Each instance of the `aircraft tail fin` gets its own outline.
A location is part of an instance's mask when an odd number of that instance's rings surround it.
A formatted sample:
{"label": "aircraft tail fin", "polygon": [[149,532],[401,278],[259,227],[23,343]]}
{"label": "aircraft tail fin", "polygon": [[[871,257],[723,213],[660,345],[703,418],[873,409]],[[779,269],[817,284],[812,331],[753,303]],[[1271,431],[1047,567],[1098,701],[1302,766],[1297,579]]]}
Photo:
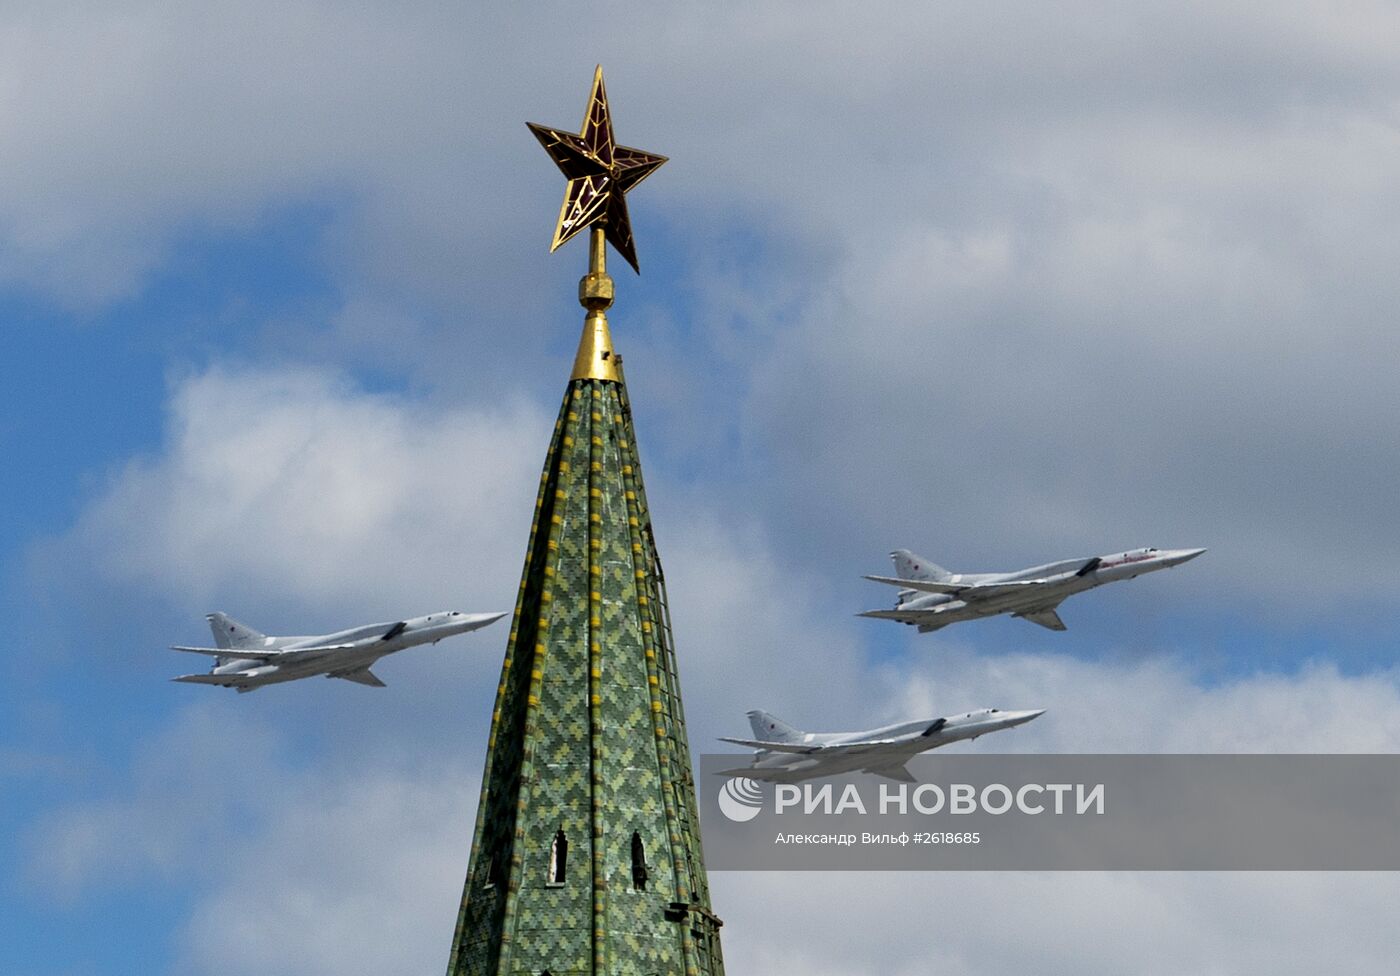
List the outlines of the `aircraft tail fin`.
{"label": "aircraft tail fin", "polygon": [[905,549],[898,549],[890,554],[895,566],[897,575],[904,579],[945,581],[954,575],[947,570]]}
{"label": "aircraft tail fin", "polygon": [[222,612],[214,612],[206,615],[217,647],[233,649],[256,647],[262,647],[265,635],[235,620]]}
{"label": "aircraft tail fin", "polygon": [[792,743],[803,741],[805,733],[793,727],[767,712],[760,710],[754,710],[747,713],[755,738],[771,742]]}

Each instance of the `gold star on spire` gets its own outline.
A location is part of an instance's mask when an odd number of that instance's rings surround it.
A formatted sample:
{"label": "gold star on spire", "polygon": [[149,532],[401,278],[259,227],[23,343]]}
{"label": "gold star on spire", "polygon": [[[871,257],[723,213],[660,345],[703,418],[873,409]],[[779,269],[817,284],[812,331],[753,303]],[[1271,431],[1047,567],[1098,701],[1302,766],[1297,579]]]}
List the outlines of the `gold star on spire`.
{"label": "gold star on spire", "polygon": [[587,226],[597,223],[603,227],[607,240],[635,270],[639,272],[624,194],[667,161],[667,157],[615,144],[602,71],[600,66],[596,69],[590,99],[579,135],[531,123],[527,125],[569,180],[551,248],[557,248]]}

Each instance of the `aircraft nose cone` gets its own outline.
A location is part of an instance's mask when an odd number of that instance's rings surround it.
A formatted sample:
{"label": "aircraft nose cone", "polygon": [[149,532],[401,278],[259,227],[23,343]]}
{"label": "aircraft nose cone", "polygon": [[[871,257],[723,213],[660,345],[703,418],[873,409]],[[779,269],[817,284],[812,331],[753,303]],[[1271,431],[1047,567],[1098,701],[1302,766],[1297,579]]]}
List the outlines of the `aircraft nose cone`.
{"label": "aircraft nose cone", "polygon": [[1174,566],[1182,564],[1193,559],[1207,551],[1207,548],[1195,548],[1193,549],[1187,549],[1173,550],[1170,554],[1169,558],[1170,564]]}
{"label": "aircraft nose cone", "polygon": [[489,625],[506,616],[508,612],[464,613],[459,613],[448,618],[450,623],[460,632],[473,631]]}
{"label": "aircraft nose cone", "polygon": [[1014,725],[1024,724],[1044,714],[1046,709],[1034,709],[1014,712],[1008,716]]}

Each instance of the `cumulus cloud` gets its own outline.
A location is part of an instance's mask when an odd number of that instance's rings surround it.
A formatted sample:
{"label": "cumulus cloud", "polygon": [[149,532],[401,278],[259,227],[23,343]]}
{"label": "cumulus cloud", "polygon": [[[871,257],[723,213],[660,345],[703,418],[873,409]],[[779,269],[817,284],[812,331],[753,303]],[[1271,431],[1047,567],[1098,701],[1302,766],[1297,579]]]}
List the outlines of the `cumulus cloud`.
{"label": "cumulus cloud", "polygon": [[759,707],[777,711],[824,701],[833,721],[856,717],[862,690],[870,688],[866,675],[867,651],[855,628],[824,606],[821,582],[777,557],[756,525],[724,520],[719,513],[704,509],[681,514],[669,523],[658,521],[657,542],[665,562],[693,752],[711,751],[716,736],[747,728],[744,712]]}
{"label": "cumulus cloud", "polygon": [[1395,194],[1381,161],[1394,153],[1394,127],[1348,117],[1283,119],[1222,134],[1206,123],[1170,126],[1149,110],[1124,131],[1104,122],[1091,145],[1077,131],[1032,130],[995,158],[1012,164],[1005,198],[969,215],[909,212],[851,253],[757,369],[748,416],[758,468],[774,477],[773,515],[791,524],[815,509],[846,513],[814,546],[826,553],[866,545],[909,545],[968,569],[1010,568],[1067,553],[1145,544],[1212,546],[1191,578],[1286,614],[1304,566],[1313,590],[1348,605],[1370,602],[1394,590],[1395,569],[1376,539],[1391,532],[1383,490],[1400,468],[1390,432],[1399,420],[1384,378],[1400,360],[1395,334],[1375,327],[1395,299],[1394,280],[1373,259],[1400,260],[1400,242],[1374,209]]}
{"label": "cumulus cloud", "polygon": [[[621,335],[662,466],[648,466],[697,752],[759,704],[807,726],[864,724],[985,705],[1051,709],[997,748],[1078,750],[1395,750],[1396,676],[1341,674],[1327,664],[1206,684],[1185,655],[1087,663],[1047,652],[983,655],[977,630],[906,645],[878,664],[836,579],[898,543],[971,570],[1135,544],[1212,546],[1185,576],[1199,606],[1272,620],[1351,601],[1374,608],[1395,589],[1389,492],[1397,471],[1394,308],[1395,11],[1382,3],[1282,11],[1249,4],[1099,6],[862,8],[837,3],[608,13],[566,32],[563,4],[481,11],[302,2],[272,6],[17,8],[0,52],[9,97],[0,106],[0,279],[71,307],[100,309],[141,290],[181,236],[247,228],[285,205],[331,202],[319,256],[343,300],[323,348],[338,363],[359,353],[452,391],[489,334],[503,361],[527,353],[576,310],[541,247],[560,189],[520,121],[573,122],[595,54],[608,68],[621,139],[674,157],[634,206],[649,273],[661,262],[690,299],[653,315]],[[134,882],[192,888],[179,965],[186,972],[422,972],[445,958],[475,789],[446,758],[461,741],[481,746],[497,652],[434,658],[425,649],[374,704],[299,685],[178,717],[135,752],[129,784],[60,808],[33,845],[33,872],[64,898]],[[365,390],[333,370],[225,368],[176,381],[165,444],[116,472],[62,544],[96,563],[96,582],[196,611],[257,606],[268,629],[337,624],[419,606],[508,607],[553,405],[493,396],[515,375],[501,370],[466,407]],[[916,973],[932,968],[1174,972],[1393,968],[1367,909],[1395,893],[1387,878],[1150,876],[715,876],[733,970]],[[662,381],[660,366],[714,365],[703,385]],[[235,854],[200,860],[209,836],[235,838]],[[434,776],[393,759],[407,754],[440,767]],[[330,768],[290,765],[282,749]]]}
{"label": "cumulus cloud", "polygon": [[95,887],[155,882],[166,884],[197,874],[239,850],[276,798],[293,782],[293,770],[279,760],[277,735],[266,726],[206,705],[175,714],[167,725],[138,746],[122,789],[70,806],[44,818],[30,837],[29,877],[34,886],[58,898],[72,901]]}
{"label": "cumulus cloud", "polygon": [[[30,874],[55,895],[71,900],[114,886],[151,883],[190,889],[192,910],[177,939],[181,972],[330,974],[372,959],[376,971],[409,973],[442,965],[465,864],[484,727],[453,712],[488,712],[494,651],[472,656],[476,688],[444,705],[423,681],[409,680],[410,710],[385,697],[386,722],[366,715],[364,700],[309,698],[291,714],[269,697],[252,713],[221,699],[187,710],[138,750],[128,784],[60,809],[31,839]],[[807,727],[854,727],[984,705],[1050,707],[1046,717],[997,741],[996,748],[1032,751],[1392,751],[1400,747],[1400,686],[1389,672],[1347,677],[1326,665],[1205,686],[1185,659],[1086,662],[1053,653],[982,655],[954,636],[933,652],[912,638],[896,662],[871,662],[855,623],[829,609],[821,580],[777,556],[761,522],[723,516],[659,476],[649,486],[660,501],[658,536],[668,568],[694,749],[710,750],[716,735],[742,731],[742,710],[761,704]],[[491,455],[497,435],[529,458],[500,491],[529,499],[538,460],[518,444],[543,445],[548,421],[523,407],[492,436],[473,413],[360,390],[327,373],[203,373],[176,387],[164,450],[123,470],[88,512],[75,539],[108,557],[106,570],[158,590],[200,595],[247,574],[260,599],[287,589],[300,602],[325,608],[363,600],[366,584],[393,589],[396,570],[341,563],[415,527],[451,523],[456,534],[505,517],[488,484],[463,492],[462,457]],[[985,973],[1044,960],[1055,930],[1093,933],[1060,953],[1089,972],[1117,972],[1149,943],[1155,972],[1180,971],[1212,958],[1228,973],[1265,951],[1285,973],[1313,966],[1314,939],[1300,952],[1260,945],[1260,934],[1307,917],[1319,938],[1346,938],[1348,964],[1379,973],[1379,954],[1345,907],[1391,894],[1387,880],[1302,875],[1264,890],[1248,876],[959,876],[960,898],[915,923],[909,909],[930,899],[926,877],[714,875],[731,966],[826,972],[916,972],[935,962]],[[465,567],[432,563],[427,542],[403,594]],[[336,547],[307,583],[296,554],[312,543]],[[514,565],[522,527],[508,528],[489,566]],[[336,731],[311,749],[309,723]],[[197,556],[208,548],[224,554],[211,564]]]}
{"label": "cumulus cloud", "polygon": [[1299,976],[1342,959],[1359,973],[1379,975],[1389,970],[1388,950],[1373,935],[1368,906],[1396,897],[1397,883],[1386,875],[1296,874],[1051,874],[1022,872],[933,874],[781,873],[712,874],[712,889],[724,926],[726,965],[737,972],[800,972],[817,976],[895,974],[902,976],[952,970],[977,976],[1014,971],[1168,974],[1186,972],[1241,974],[1267,969]]}
{"label": "cumulus cloud", "polygon": [[107,579],[192,606],[271,604],[274,608],[309,603],[378,614],[407,612],[403,608],[512,606],[513,587],[498,569],[519,562],[538,479],[540,457],[519,445],[546,443],[551,420],[526,400],[506,401],[481,410],[439,409],[408,397],[366,393],[342,375],[319,369],[282,368],[266,370],[214,370],[181,380],[172,394],[166,445],[159,455],[135,459],[119,471],[67,540],[89,556]]}
{"label": "cumulus cloud", "polygon": [[883,667],[882,676],[894,716],[940,715],[976,707],[1049,708],[1032,732],[1004,734],[994,745],[1000,751],[1076,753],[1122,752],[1207,753],[1219,752],[1388,753],[1400,751],[1400,675],[1390,669],[1346,677],[1329,664],[1308,665],[1293,673],[1260,673],[1222,684],[1205,684],[1196,670],[1178,658],[1154,657],[1129,663],[1089,662],[1048,654],[976,655],[965,649],[952,651],[937,662]]}
{"label": "cumulus cloud", "polygon": [[[114,887],[150,884],[187,890],[192,909],[177,938],[180,971],[330,973],[371,958],[377,971],[408,973],[439,965],[445,955],[472,823],[476,770],[496,660],[494,652],[470,655],[468,691],[423,657],[374,702],[292,686],[300,707],[287,711],[287,697],[219,698],[184,712],[136,750],[128,783],[63,806],[31,835],[29,874],[54,896],[74,900]],[[104,579],[188,602],[233,589],[254,600],[343,612],[368,600],[407,599],[457,579],[512,585],[549,416],[524,402],[488,413],[366,391],[325,370],[216,370],[187,378],[173,389],[168,435],[161,449],[119,471],[66,540],[97,559]],[[981,706],[1050,707],[1047,716],[996,741],[996,748],[1032,751],[1393,751],[1400,747],[1400,685],[1389,671],[1349,677],[1326,665],[1205,684],[1185,656],[1087,662],[1054,653],[984,654],[955,633],[933,646],[912,637],[893,659],[871,659],[858,623],[830,605],[830,583],[786,556],[759,518],[732,516],[663,473],[650,479],[675,616],[693,748],[699,753],[742,726],[742,710],[763,705],[808,728],[854,727]],[[966,899],[915,924],[909,907],[929,900],[929,877],[715,875],[731,966],[827,972],[916,972],[934,960],[978,973],[1043,962],[1050,933],[1092,914],[1090,944],[1057,949],[1088,971],[1116,972],[1146,944],[1156,946],[1152,972],[1178,971],[1214,957],[1228,973],[1264,951],[1287,973],[1313,966],[1313,941],[1300,953],[1256,945],[1256,937],[1326,903],[1316,934],[1344,932],[1349,963],[1364,972],[1382,955],[1343,907],[1390,894],[1389,881],[1300,875],[1265,897],[1250,876],[969,876],[958,880]],[[404,545],[418,555],[409,561],[365,562],[361,554]],[[811,905],[841,904],[838,916]]]}
{"label": "cumulus cloud", "polygon": [[296,976],[363,971],[407,976],[442,969],[450,946],[460,890],[466,870],[477,784],[454,769],[447,780],[367,770],[327,782],[314,777],[278,812],[278,829],[252,839],[251,845],[199,903],[181,937],[180,972],[219,974],[263,973]]}
{"label": "cumulus cloud", "polygon": [[140,747],[130,780],[110,797],[70,806],[47,820],[29,836],[29,876],[36,889],[70,902],[91,891],[150,885],[195,892],[193,906],[179,940],[175,971],[190,973],[330,973],[370,966],[377,972],[413,974],[440,967],[449,943],[457,905],[449,894],[465,875],[477,781],[458,763],[329,763],[311,768],[297,762],[294,737],[221,705],[188,707]]}
{"label": "cumulus cloud", "polygon": [[[180,972],[329,974],[372,961],[376,971],[407,974],[443,965],[466,862],[477,784],[462,763],[405,763],[434,731],[406,723],[396,731],[398,758],[349,763],[334,750],[315,765],[289,765],[285,738],[201,708],[187,713],[144,750],[131,784],[104,801],[77,804],[47,825],[34,849],[33,875],[67,896],[152,875],[191,889],[192,910],[178,937]],[[1252,972],[1262,958],[1277,972],[1304,974],[1330,958],[1360,973],[1383,973],[1391,963],[1365,906],[1396,896],[1396,882],[1387,875],[1119,874],[784,874],[716,872],[711,877],[729,965],[737,971],[836,973],[916,973],[944,967],[985,974],[1035,966],[1097,973]],[[911,677],[857,675],[828,689],[821,711],[840,712],[867,695],[882,714],[936,713],[928,698],[962,699],[994,686],[999,694],[1028,697],[1032,686],[1056,703],[1046,717],[1003,738],[1031,751],[1115,749],[1309,751],[1396,750],[1398,683],[1390,676],[1342,677],[1326,669],[1245,679],[1207,690],[1191,682],[1187,671],[1153,662],[1117,667],[1041,655],[1011,660],[955,659],[936,681],[924,667]],[[694,651],[682,660],[689,680],[689,712],[703,716],[730,702],[715,671],[731,672],[734,664]],[[761,587],[747,560],[735,560],[738,582]],[[1252,717],[1246,730],[1221,719],[1232,714]]]}
{"label": "cumulus cloud", "polygon": [[[370,356],[446,386],[488,335],[505,362],[549,344],[570,311],[571,280],[539,248],[560,189],[520,120],[571,123],[594,55],[608,64],[623,138],[674,156],[637,216],[671,241],[662,271],[691,290],[695,309],[667,310],[687,348],[636,330],[624,344],[640,365],[705,360],[730,396],[717,408],[689,389],[685,408],[659,414],[678,438],[703,409],[706,453],[728,454],[777,538],[826,561],[907,541],[909,512],[936,511],[924,538],[956,560],[1015,563],[1140,542],[1214,547],[1193,578],[1238,588],[1276,614],[1304,564],[1331,599],[1360,605],[1394,589],[1395,569],[1373,540],[1390,529],[1383,488],[1397,476],[1390,383],[1400,351],[1387,319],[1397,296],[1393,113],[1400,87],[1389,44],[1396,12],[1382,3],[1266,12],[1249,3],[1107,9],[1088,2],[1048,11],[950,3],[927,9],[818,6],[610,12],[563,32],[555,4],[490,12],[308,1],[262,8],[221,3],[175,14],[151,4],[96,9],[21,7],[3,60],[14,83],[0,150],[13,177],[0,192],[0,275],[71,303],[101,306],[138,290],[176,236],[205,227],[247,227],[286,204],[330,202],[321,256],[343,304],[325,322],[338,357]],[[802,530],[812,514],[838,515],[819,536]]]}

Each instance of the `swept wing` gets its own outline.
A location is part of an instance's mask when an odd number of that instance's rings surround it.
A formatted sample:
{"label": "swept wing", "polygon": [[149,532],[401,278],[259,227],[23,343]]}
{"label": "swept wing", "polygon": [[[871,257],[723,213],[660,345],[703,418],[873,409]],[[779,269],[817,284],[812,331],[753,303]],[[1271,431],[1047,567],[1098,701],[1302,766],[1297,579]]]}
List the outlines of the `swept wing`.
{"label": "swept wing", "polygon": [[918,580],[868,575],[866,579],[908,589],[941,594],[954,594],[965,600],[973,600],[1016,592],[1024,592],[1028,589],[1045,585],[1058,581],[1060,577],[1050,577],[1026,580],[972,584],[959,584],[925,580]]}
{"label": "swept wing", "polygon": [[184,652],[196,653],[225,658],[266,661],[277,656],[280,652],[273,650],[260,650],[232,648],[214,648],[191,646],[172,645],[171,649]]}
{"label": "swept wing", "polygon": [[1054,607],[1048,607],[1037,610],[1018,613],[1013,615],[1027,620],[1053,631],[1065,631],[1067,627],[1058,615]]}
{"label": "swept wing", "polygon": [[927,625],[935,627],[946,625],[946,621],[940,621],[936,619],[946,615],[949,611],[940,609],[914,610],[893,609],[891,610],[873,610],[860,612],[859,616],[881,619],[888,619],[910,624]]}
{"label": "swept wing", "polygon": [[329,652],[351,649],[360,645],[350,643],[328,645],[321,645],[290,650],[257,650],[238,648],[214,648],[172,645],[171,649],[225,658],[289,663],[313,657],[317,657]]}
{"label": "swept wing", "polygon": [[865,579],[909,589],[919,590],[925,592],[951,594],[959,593],[969,588],[969,584],[943,582],[931,580],[920,580],[874,575],[865,575]]}
{"label": "swept wing", "polygon": [[249,676],[243,673],[233,672],[232,673],[216,674],[204,673],[178,676],[171,679],[172,681],[194,683],[199,683],[215,685],[226,685],[243,686],[248,684],[250,680]]}
{"label": "swept wing", "polygon": [[381,680],[367,666],[352,671],[344,672],[332,672],[327,676],[331,677],[340,678],[371,687],[386,687],[385,683]]}
{"label": "swept wing", "polygon": [[825,754],[838,754],[894,744],[905,740],[899,739],[867,740],[845,743],[806,744],[777,742],[736,738],[719,737],[723,741],[760,750],[787,753],[809,755],[820,753]]}
{"label": "swept wing", "polygon": [[718,737],[723,741],[760,750],[808,755],[821,751],[823,746],[815,744],[801,744],[723,737]]}

